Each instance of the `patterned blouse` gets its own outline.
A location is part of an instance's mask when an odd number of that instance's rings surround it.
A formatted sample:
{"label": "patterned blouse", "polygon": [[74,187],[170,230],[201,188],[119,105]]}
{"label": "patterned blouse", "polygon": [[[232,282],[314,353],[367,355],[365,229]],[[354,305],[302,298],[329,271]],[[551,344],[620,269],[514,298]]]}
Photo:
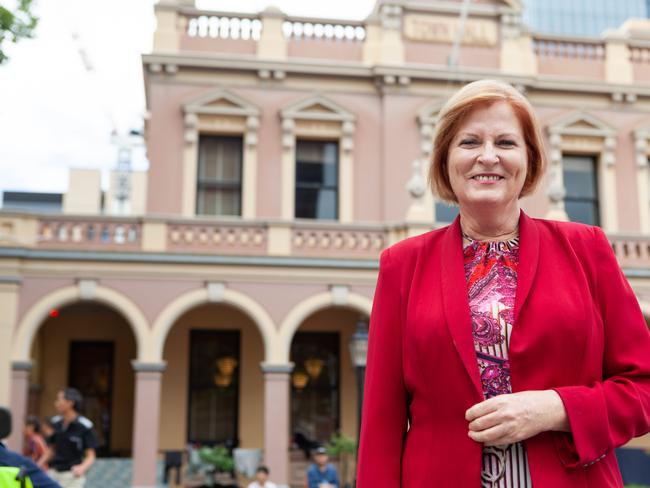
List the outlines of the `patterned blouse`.
{"label": "patterned blouse", "polygon": [[[514,308],[517,283],[517,268],[519,257],[519,238],[500,242],[482,242],[474,241],[464,236],[469,242],[464,248],[464,264],[475,349],[484,395],[486,399],[502,394],[511,393],[510,374],[508,358],[508,348],[514,321]],[[481,474],[482,488],[531,488],[532,484],[529,471],[526,451],[522,443],[500,446],[484,446],[482,470]]]}

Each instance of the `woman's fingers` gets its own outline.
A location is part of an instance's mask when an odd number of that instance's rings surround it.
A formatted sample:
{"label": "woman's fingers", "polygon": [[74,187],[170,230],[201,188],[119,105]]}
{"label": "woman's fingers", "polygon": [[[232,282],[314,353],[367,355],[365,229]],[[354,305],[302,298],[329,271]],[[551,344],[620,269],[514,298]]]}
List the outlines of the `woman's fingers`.
{"label": "woman's fingers", "polygon": [[490,444],[509,435],[509,428],[504,424],[499,424],[484,430],[480,431],[474,431],[470,430],[468,436],[477,442],[486,444]]}
{"label": "woman's fingers", "polygon": [[503,418],[499,411],[495,411],[482,416],[475,419],[469,423],[469,430],[477,432],[482,431],[488,429],[497,425],[503,422]]}

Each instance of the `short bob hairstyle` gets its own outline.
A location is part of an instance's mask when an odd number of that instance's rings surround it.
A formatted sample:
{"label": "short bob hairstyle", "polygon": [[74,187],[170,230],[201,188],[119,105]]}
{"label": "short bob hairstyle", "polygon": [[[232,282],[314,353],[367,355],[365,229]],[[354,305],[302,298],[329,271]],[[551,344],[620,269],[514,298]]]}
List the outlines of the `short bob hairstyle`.
{"label": "short bob hairstyle", "polygon": [[479,80],[466,85],[453,95],[440,110],[433,142],[433,153],[428,175],[429,183],[434,194],[444,201],[459,203],[451,187],[448,168],[448,156],[451,143],[467,116],[477,108],[488,106],[496,102],[505,101],[510,104],[520,123],[527,148],[527,174],[519,197],[531,194],[539,183],[547,167],[547,158],[544,147],[540,126],[532,106],[522,94],[509,84],[493,80]]}

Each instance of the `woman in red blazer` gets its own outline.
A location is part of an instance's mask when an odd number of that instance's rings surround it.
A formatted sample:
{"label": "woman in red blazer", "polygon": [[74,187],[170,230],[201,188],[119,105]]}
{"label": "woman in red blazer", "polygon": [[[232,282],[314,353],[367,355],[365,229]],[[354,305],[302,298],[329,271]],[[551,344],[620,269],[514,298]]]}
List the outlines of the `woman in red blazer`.
{"label": "woman in red blazer", "polygon": [[431,186],[441,198],[458,203],[461,214],[452,225],[401,242],[383,251],[371,320],[357,480],[358,488],[490,487],[585,488],[623,487],[613,449],[650,430],[650,334],[636,298],[621,271],[605,235],[598,227],[530,218],[519,209],[519,198],[532,192],[546,166],[539,126],[529,102],[512,87],[491,80],[468,84],[450,99],[439,115],[430,174]]}

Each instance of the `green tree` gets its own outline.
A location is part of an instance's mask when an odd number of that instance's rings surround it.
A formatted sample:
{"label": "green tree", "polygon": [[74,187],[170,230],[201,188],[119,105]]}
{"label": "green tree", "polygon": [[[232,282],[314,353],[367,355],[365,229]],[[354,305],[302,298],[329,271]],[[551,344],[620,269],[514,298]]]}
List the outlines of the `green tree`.
{"label": "green tree", "polygon": [[9,8],[3,5],[7,3],[0,0],[0,64],[6,62],[8,58],[5,52],[5,42],[10,42],[15,43],[22,38],[29,38],[33,36],[38,20],[32,13],[33,0],[16,0],[14,8]]}

